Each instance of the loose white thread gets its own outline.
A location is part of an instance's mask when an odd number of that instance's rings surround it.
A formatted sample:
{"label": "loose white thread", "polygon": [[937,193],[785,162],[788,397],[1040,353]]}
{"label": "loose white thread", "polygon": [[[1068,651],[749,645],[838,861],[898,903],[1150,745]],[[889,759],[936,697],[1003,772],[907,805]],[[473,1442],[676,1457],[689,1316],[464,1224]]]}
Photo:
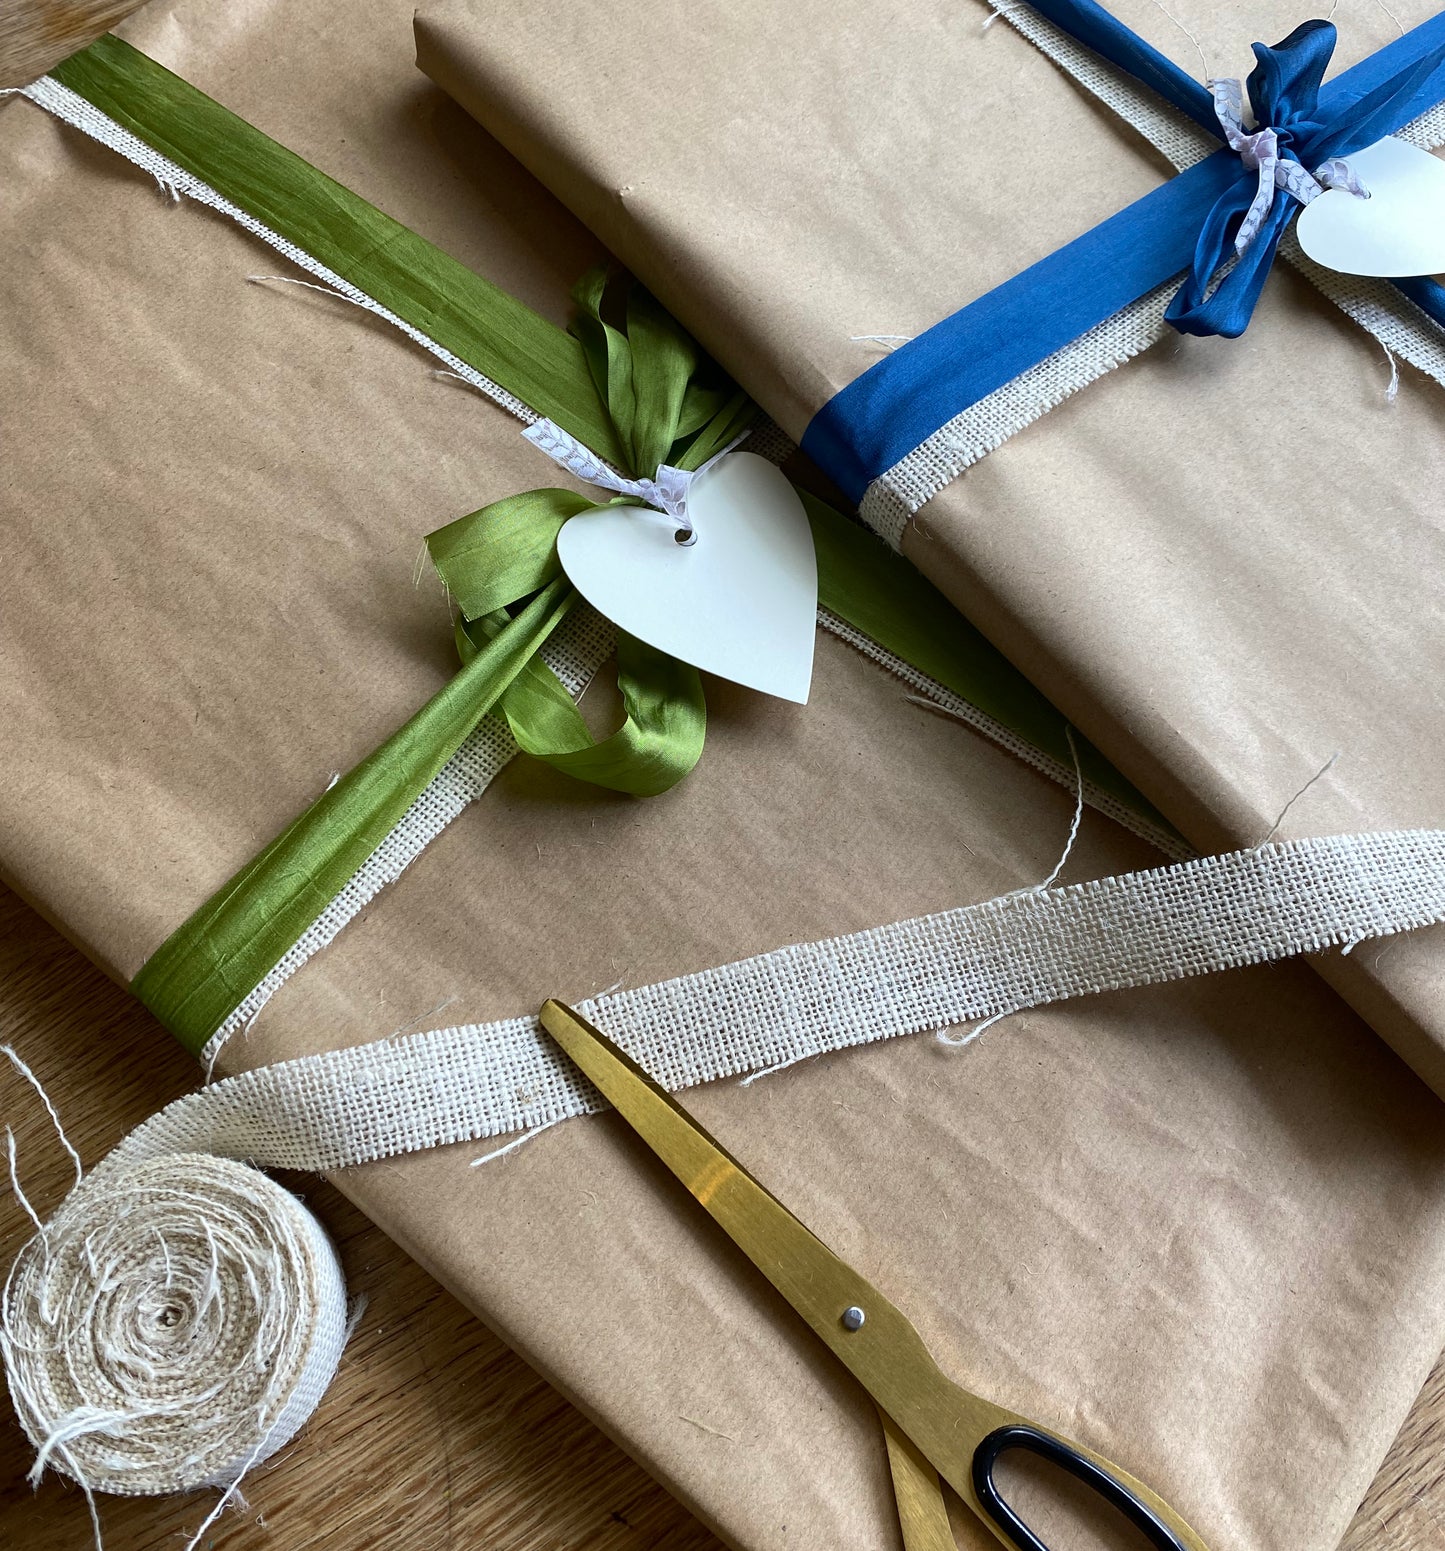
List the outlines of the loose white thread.
{"label": "loose white thread", "polygon": [[207,1530],[214,1524],[231,1501],[235,1500],[240,1508],[247,1506],[239,1491],[242,1480],[259,1461],[265,1442],[263,1437],[225,1490],[216,1504],[201,1523],[193,1536],[186,1544],[185,1551],[194,1551]]}
{"label": "loose white thread", "polygon": [[1067,862],[1077,839],[1082,821],[1085,799],[1085,784],[1079,755],[1072,727],[1066,724],[1065,733],[1073,762],[1076,794],[1075,810],[1062,852],[1057,863],[1047,877],[1040,882],[1011,892],[1006,898],[1023,897],[1045,893],[1054,885]]}
{"label": "loose white thread", "polygon": [[1152,4],[1165,16],[1167,20],[1187,38],[1194,48],[1199,58],[1205,80],[1209,79],[1211,72],[1205,52],[1198,37],[1159,0],[1151,0]]}
{"label": "loose white thread", "polygon": [[[209,1087],[214,1080],[215,1070],[224,1040],[212,1040],[203,1053],[204,1063],[202,1081],[202,1087]],[[259,1017],[261,1009],[258,1008],[240,1027],[236,1032],[240,1033],[243,1039],[248,1035]]]}
{"label": "loose white thread", "polygon": [[1336,750],[1322,766],[1286,803],[1279,813],[1268,832],[1255,848],[1256,851],[1261,850],[1273,840],[1288,813],[1305,794],[1330,771],[1341,756],[1342,751]]}
{"label": "loose white thread", "polygon": [[1397,400],[1400,384],[1400,374],[1398,360],[1394,352],[1388,344],[1381,340],[1380,342],[1388,362],[1390,370],[1389,380],[1383,396],[1387,404],[1393,405]]}
{"label": "loose white thread", "polygon": [[1047,877],[1035,887],[1034,892],[1045,892],[1056,882],[1068,860],[1077,839],[1083,818],[1085,795],[1082,767],[1072,727],[1066,725],[1065,732],[1073,762],[1076,781],[1076,799],[1075,810],[1064,848],[1056,865]]}
{"label": "loose white thread", "polygon": [[[850,342],[875,343],[885,350],[891,353],[900,347],[902,343],[910,342],[913,337],[900,334],[861,334],[848,337]],[[1000,13],[995,13],[995,17]]]}
{"label": "loose white thread", "polygon": [[803,1062],[815,1059],[826,1052],[811,1050],[786,1058],[751,1073],[740,1080],[737,1086],[745,1088],[759,1080],[779,1073]]}
{"label": "loose white thread", "polygon": [[420,1024],[431,1021],[440,1013],[459,999],[457,994],[452,994],[443,998],[430,1008],[413,1016],[394,1028],[389,1037],[396,1038],[413,1030]]}
{"label": "loose white thread", "polygon": [[[1083,817],[1085,796],[1085,785],[1079,753],[1072,727],[1067,725],[1065,731],[1074,766],[1076,785],[1076,797],[1075,810],[1063,850],[1054,868],[1043,881],[1027,889],[1015,891],[1019,896],[1042,893],[1050,889],[1061,874],[1076,843]],[[951,1048],[962,1048],[972,1044],[986,1030],[1014,1013],[1017,1009],[1007,1008],[992,1015],[976,1025],[956,1035],[951,1035],[946,1028],[937,1030],[935,1038],[938,1043]]]}
{"label": "loose white thread", "polygon": [[430,370],[429,375],[436,379],[453,381],[459,383],[475,392],[481,392],[470,380],[457,372],[442,368],[435,368]]}
{"label": "loose white thread", "polygon": [[1398,16],[1384,0],[1373,0],[1377,6],[1393,24],[1401,37],[1405,36],[1406,30]]}
{"label": "loose white thread", "polygon": [[506,1144],[475,1159],[471,1160],[470,1167],[476,1168],[509,1155],[568,1117],[560,1116],[530,1128]]}
{"label": "loose white thread", "polygon": [[19,1181],[17,1164],[16,1147],[13,1131],[7,1124],[5,1131],[9,1178],[10,1187],[15,1198],[36,1228],[36,1236],[48,1253],[48,1246],[45,1227],[25,1193]]}
{"label": "loose white thread", "polygon": [[37,1095],[51,1121],[61,1145],[71,1159],[75,1174],[75,1184],[79,1185],[83,1178],[83,1167],[78,1153],[67,1137],[55,1107],[36,1075],[11,1046],[0,1044],[0,1053],[5,1055],[23,1078],[28,1082]]}
{"label": "loose white thread", "polygon": [[[944,686],[909,667],[821,608],[819,622],[896,676],[923,692],[904,695],[904,701],[971,728],[1063,787],[1074,785],[1067,766],[1024,740]],[[1107,789],[1085,779],[1085,802],[1149,844],[1172,860],[1184,860],[1196,854],[1180,836],[1151,821]]]}
{"label": "loose white thread", "polygon": [[1006,1018],[1013,1015],[1014,1010],[1010,1009],[995,1014],[957,1035],[950,1035],[947,1029],[939,1029],[935,1035],[936,1042],[950,1048],[962,1048],[970,1045],[979,1038],[984,1031]]}
{"label": "loose white thread", "polygon": [[[250,283],[261,285],[281,284],[310,289],[333,299],[339,300],[367,311],[373,311],[365,302],[326,285],[293,277],[257,274],[247,276],[246,280]],[[458,380],[467,381],[458,374],[451,373],[449,375],[458,376]]]}

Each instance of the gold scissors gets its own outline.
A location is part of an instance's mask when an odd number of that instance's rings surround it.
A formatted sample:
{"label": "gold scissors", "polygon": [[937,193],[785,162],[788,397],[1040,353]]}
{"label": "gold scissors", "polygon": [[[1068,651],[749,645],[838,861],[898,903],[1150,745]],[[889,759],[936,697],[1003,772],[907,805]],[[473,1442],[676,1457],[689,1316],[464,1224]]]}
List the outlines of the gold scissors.
{"label": "gold scissors", "polygon": [[1060,1467],[1098,1494],[1159,1551],[1208,1551],[1200,1537],[1155,1492],[1105,1458],[963,1389],[941,1373],[912,1324],[863,1277],[842,1261],[695,1122],[625,1053],[567,1006],[551,999],[541,1008],[540,1021],[557,1043],[869,1393],[881,1415],[906,1551],[956,1551],[939,1477],[951,1487],[999,1541],[1020,1551],[1049,1549],[1004,1500],[994,1482],[994,1465],[1005,1451],[1025,1450]]}

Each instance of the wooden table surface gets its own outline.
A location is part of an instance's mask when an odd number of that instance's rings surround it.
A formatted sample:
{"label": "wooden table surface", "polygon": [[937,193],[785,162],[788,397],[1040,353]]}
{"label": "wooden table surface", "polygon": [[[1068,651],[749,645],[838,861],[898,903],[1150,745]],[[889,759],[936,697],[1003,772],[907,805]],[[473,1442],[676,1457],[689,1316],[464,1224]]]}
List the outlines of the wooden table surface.
{"label": "wooden table surface", "polygon": [[[335,1381],[309,1428],[246,1481],[246,1508],[226,1513],[206,1536],[204,1548],[354,1551],[388,1544],[409,1551],[722,1551],[718,1541],[329,1186],[299,1175],[288,1180],[334,1234],[352,1291],[366,1294],[369,1304]],[[44,1083],[88,1167],[153,1110],[195,1087],[197,1069],[139,1005],[105,979],[15,896],[0,888],[0,1041],[11,1043]],[[1436,1551],[1445,1546],[1445,1366],[1441,1360],[1345,1539],[1343,1551]],[[35,1494],[24,1482],[32,1454],[6,1399],[0,1419],[0,1547],[69,1551],[91,1545],[90,1521],[80,1494],[50,1474]],[[44,1216],[71,1179],[68,1164],[29,1086],[0,1062],[0,1119],[15,1130],[23,1185]],[[214,1493],[177,1498],[100,1500],[106,1551],[184,1547],[214,1501]],[[3,1190],[0,1201],[0,1266],[7,1263],[31,1230],[16,1202]]]}

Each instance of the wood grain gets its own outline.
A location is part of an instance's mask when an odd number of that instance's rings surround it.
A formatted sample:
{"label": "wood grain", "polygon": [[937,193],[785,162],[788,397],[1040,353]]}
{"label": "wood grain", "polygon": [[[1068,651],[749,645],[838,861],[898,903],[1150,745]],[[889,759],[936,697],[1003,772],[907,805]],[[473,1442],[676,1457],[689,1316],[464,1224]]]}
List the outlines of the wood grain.
{"label": "wood grain", "polygon": [[142,4],[144,0],[0,0],[0,89],[24,85],[36,79],[61,60],[95,40]]}
{"label": "wood grain", "polygon": [[[289,1179],[336,1237],[352,1290],[368,1295],[367,1313],[312,1426],[246,1484],[247,1506],[223,1517],[205,1543],[228,1551],[356,1551],[387,1543],[415,1551],[644,1551],[722,1551],[718,1541],[331,1188],[299,1175]],[[92,1163],[155,1108],[195,1086],[195,1066],[126,993],[112,985],[11,893],[0,887],[0,1038],[14,1045],[48,1088],[83,1159]],[[1445,1542],[1445,1371],[1443,1360],[1418,1401],[1347,1536],[1342,1551],[1437,1551]],[[50,1476],[34,1495],[23,1481],[31,1454],[7,1401],[0,1410],[0,1544],[35,1551],[72,1551],[90,1544],[89,1517],[79,1494]],[[28,1087],[9,1070],[0,1071],[0,1119],[15,1130],[24,1184],[43,1214],[69,1183],[68,1164]],[[103,1499],[106,1551],[184,1545],[215,1498],[202,1494],[170,1499]],[[30,1229],[17,1204],[0,1191],[0,1263],[7,1263]]]}

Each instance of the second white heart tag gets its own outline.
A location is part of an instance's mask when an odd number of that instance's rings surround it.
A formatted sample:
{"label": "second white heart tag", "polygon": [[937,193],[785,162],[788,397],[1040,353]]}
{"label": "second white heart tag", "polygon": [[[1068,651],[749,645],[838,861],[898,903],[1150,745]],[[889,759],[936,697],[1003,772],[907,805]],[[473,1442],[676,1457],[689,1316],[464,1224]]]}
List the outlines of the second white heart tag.
{"label": "second white heart tag", "polygon": [[1435,275],[1445,270],[1445,162],[1423,150],[1391,136],[1344,158],[1370,194],[1364,199],[1343,189],[1328,189],[1300,210],[1296,232],[1304,252],[1319,264],[1342,273],[1391,278]]}
{"label": "second white heart tag", "polygon": [[731,452],[696,477],[687,492],[687,514],[697,536],[692,544],[679,544],[675,519],[645,506],[612,506],[580,514],[565,522],[558,536],[558,553],[564,571],[583,597],[610,620],[639,639],[707,672],[797,703],[807,702],[811,682],[817,600],[816,560],[810,525],[797,492],[777,467],[756,454]]}

